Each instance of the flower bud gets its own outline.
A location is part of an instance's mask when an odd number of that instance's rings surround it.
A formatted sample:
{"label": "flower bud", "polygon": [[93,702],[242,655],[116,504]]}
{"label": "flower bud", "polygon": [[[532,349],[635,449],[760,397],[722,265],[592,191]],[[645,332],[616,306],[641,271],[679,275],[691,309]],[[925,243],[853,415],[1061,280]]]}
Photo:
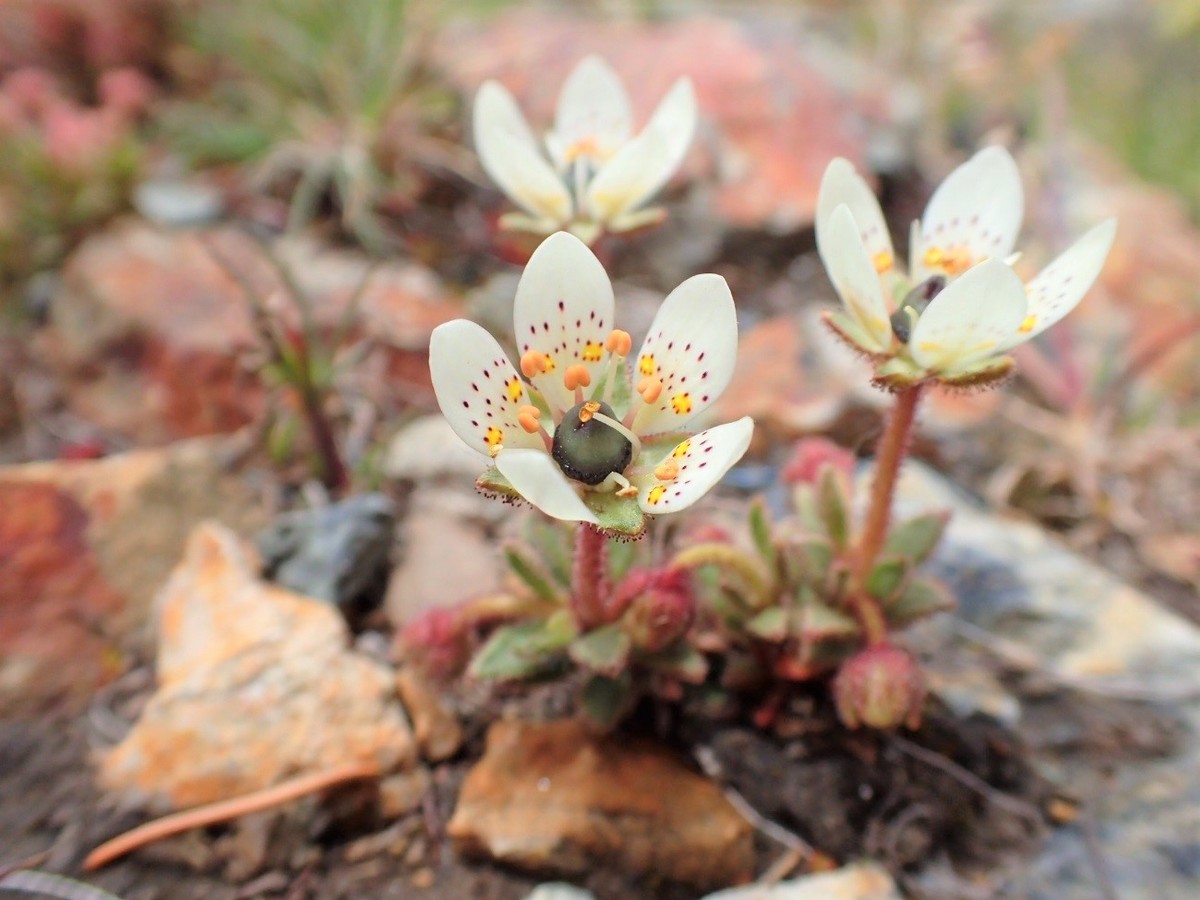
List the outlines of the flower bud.
{"label": "flower bud", "polygon": [[843,663],[833,681],[832,688],[839,717],[845,726],[852,729],[862,726],[878,729],[892,729],[902,724],[911,730],[919,727],[925,692],[924,677],[916,661],[909,653],[889,643],[883,643],[860,651]]}
{"label": "flower bud", "polygon": [[448,677],[459,671],[465,664],[470,650],[466,624],[458,610],[451,608],[431,608],[418,616],[404,628],[401,634],[401,644],[432,675],[439,677]]}
{"label": "flower bud", "polygon": [[802,484],[817,484],[821,471],[827,466],[832,466],[844,473],[847,479],[852,476],[855,458],[852,452],[823,437],[803,438],[798,441],[791,456],[781,469],[780,478],[783,483],[791,485]]}
{"label": "flower bud", "polygon": [[649,570],[639,569],[631,571],[618,588],[614,598],[614,610],[624,610],[623,625],[636,647],[649,652],[656,652],[666,648],[683,636],[691,626],[695,612],[695,601],[688,572],[684,569]]}

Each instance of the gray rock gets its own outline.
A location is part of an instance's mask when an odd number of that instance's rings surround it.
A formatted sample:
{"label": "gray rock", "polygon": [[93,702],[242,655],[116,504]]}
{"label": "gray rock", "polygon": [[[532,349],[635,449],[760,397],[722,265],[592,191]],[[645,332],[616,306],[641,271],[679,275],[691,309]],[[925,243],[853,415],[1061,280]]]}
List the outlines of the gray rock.
{"label": "gray rock", "polygon": [[[1035,748],[1035,764],[1082,802],[1096,843],[1090,852],[1081,826],[1058,829],[1036,859],[995,876],[992,895],[1069,900],[1098,897],[1096,854],[1102,857],[1115,893],[1122,898],[1192,898],[1200,895],[1200,744],[1185,735],[1200,730],[1200,629],[1061,545],[1034,524],[997,516],[923,466],[908,463],[898,491],[898,515],[942,507],[954,510],[946,539],[930,564],[959,597],[959,611],[931,619],[905,633],[914,645],[927,650],[932,682],[954,707],[966,711],[973,690],[978,710],[999,705],[1002,717],[1024,732]],[[1012,671],[1027,673],[1051,692],[1069,692],[1069,701],[1049,720],[1022,706],[992,678],[973,684],[959,675],[964,657],[983,652]],[[1102,726],[1110,729],[1102,748],[1087,745],[1088,732]],[[1125,750],[1128,764],[1113,758]]]}
{"label": "gray rock", "polygon": [[524,900],[596,900],[591,892],[564,882],[551,882],[538,885]]}
{"label": "gray rock", "polygon": [[363,611],[378,604],[382,599],[396,524],[396,511],[391,499],[381,494],[364,494],[324,507],[285,513],[259,534],[257,540],[267,577],[288,589],[337,605],[345,611]]}
{"label": "gray rock", "polygon": [[141,215],[160,225],[171,227],[183,227],[210,224],[218,220],[223,213],[224,203],[220,192],[215,187],[193,181],[161,180],[150,180],[137,185],[133,198],[134,206]]}
{"label": "gray rock", "polygon": [[705,896],[702,900],[901,900],[901,896],[893,880],[886,870],[870,862],[849,865],[835,871],[809,875],[771,885],[750,885],[723,890]]}

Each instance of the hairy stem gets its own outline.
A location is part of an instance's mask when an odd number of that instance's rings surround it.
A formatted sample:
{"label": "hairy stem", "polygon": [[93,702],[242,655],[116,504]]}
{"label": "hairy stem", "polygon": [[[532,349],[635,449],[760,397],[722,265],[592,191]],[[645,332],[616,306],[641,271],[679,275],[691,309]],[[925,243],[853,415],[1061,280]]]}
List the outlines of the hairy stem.
{"label": "hairy stem", "polygon": [[607,574],[607,538],[599,529],[587,522],[580,522],[576,532],[575,556],[573,561],[571,606],[573,614],[580,629],[585,631],[606,623],[606,602],[610,592]]}
{"label": "hairy stem", "polygon": [[677,554],[671,561],[670,566],[674,568],[691,569],[710,564],[718,566],[724,574],[732,574],[749,596],[750,605],[757,610],[769,602],[771,589],[770,578],[756,559],[736,547],[716,542],[693,545]]}
{"label": "hairy stem", "polygon": [[918,385],[898,394],[896,401],[877,449],[874,476],[865,523],[855,549],[853,574],[849,599],[869,644],[879,643],[886,638],[887,628],[886,621],[877,601],[865,591],[865,583],[887,536],[896,485],[903,461],[908,451],[923,386]]}

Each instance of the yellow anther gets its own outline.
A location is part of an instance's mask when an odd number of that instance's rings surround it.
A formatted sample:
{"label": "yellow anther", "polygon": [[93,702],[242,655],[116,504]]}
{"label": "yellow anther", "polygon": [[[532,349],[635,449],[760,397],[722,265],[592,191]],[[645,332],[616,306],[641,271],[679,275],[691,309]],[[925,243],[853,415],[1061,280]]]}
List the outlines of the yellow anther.
{"label": "yellow anther", "polygon": [[690,440],[685,440],[675,447],[671,456],[677,459],[685,456],[690,449]]}
{"label": "yellow anther", "polygon": [[531,349],[522,356],[520,362],[520,367],[522,372],[527,378],[531,378],[550,370],[552,366],[551,362],[545,354],[537,350]]}
{"label": "yellow anther", "polygon": [[657,505],[661,500],[666,491],[666,487],[660,484],[651,489],[647,496],[647,502],[651,505]]}
{"label": "yellow anther", "polygon": [[522,405],[518,412],[518,422],[522,429],[529,433],[537,433],[540,429],[539,419],[541,414],[539,409],[531,405]]}
{"label": "yellow anther", "polygon": [[679,474],[679,465],[674,458],[668,458],[655,467],[654,472],[655,477],[661,481],[670,481],[675,479]]}
{"label": "yellow anther", "polygon": [[629,355],[632,347],[632,339],[629,333],[625,331],[617,329],[610,332],[605,342],[605,347],[609,352],[621,357],[625,357]]}
{"label": "yellow anther", "polygon": [[506,383],[506,388],[507,394],[511,402],[516,403],[524,396],[524,390],[521,381],[515,376]]}
{"label": "yellow anther", "polygon": [[671,405],[674,411],[678,414],[687,414],[692,410],[693,404],[689,393],[683,393],[672,398]]}
{"label": "yellow anther", "polygon": [[638,369],[640,373],[646,376],[650,376],[654,374],[656,369],[655,359],[653,355],[649,354],[645,354],[640,357],[638,365]]}
{"label": "yellow anther", "polygon": [[589,341],[585,345],[581,354],[582,359],[586,362],[596,362],[600,361],[603,355],[603,346],[597,342]]}
{"label": "yellow anther", "polygon": [[1038,321],[1038,316],[1031,314],[1025,317],[1018,330],[1023,334],[1028,334],[1036,325]]}
{"label": "yellow anther", "polygon": [[872,257],[872,262],[875,269],[878,274],[883,274],[892,269],[894,262],[894,257],[890,250],[881,250]]}
{"label": "yellow anther", "polygon": [[578,388],[590,386],[591,381],[591,377],[587,368],[581,364],[576,364],[568,367],[564,373],[563,378],[564,385],[568,390],[572,391]]}
{"label": "yellow anther", "polygon": [[643,378],[638,382],[637,389],[638,393],[646,403],[653,403],[658,399],[662,392],[663,388],[663,384],[661,380],[655,377],[649,376]]}
{"label": "yellow anther", "polygon": [[600,410],[602,404],[592,401],[582,405],[578,413],[580,422],[589,422],[595,414]]}

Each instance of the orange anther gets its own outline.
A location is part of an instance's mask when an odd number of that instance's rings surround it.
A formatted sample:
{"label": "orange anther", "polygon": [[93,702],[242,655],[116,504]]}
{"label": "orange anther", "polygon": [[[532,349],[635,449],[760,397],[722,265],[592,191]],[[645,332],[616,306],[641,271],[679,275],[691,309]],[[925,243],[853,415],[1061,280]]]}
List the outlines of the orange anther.
{"label": "orange anther", "polygon": [[646,403],[653,403],[658,399],[662,392],[663,388],[663,384],[661,380],[652,376],[646,376],[639,380],[637,387],[637,391]]}
{"label": "orange anther", "polygon": [[537,433],[540,429],[539,419],[542,411],[531,405],[522,405],[518,411],[518,423],[523,430],[529,433]]}
{"label": "orange anther", "polygon": [[621,357],[625,357],[629,355],[632,347],[632,339],[629,333],[622,330],[617,329],[610,332],[605,343],[605,347],[609,352]]}
{"label": "orange anther", "polygon": [[528,378],[532,378],[548,370],[548,361],[546,355],[537,350],[531,349],[521,356],[520,367],[523,374]]}
{"label": "orange anther", "polygon": [[661,481],[670,481],[675,479],[679,473],[679,466],[675,459],[669,457],[658,465],[654,470],[655,477]]}
{"label": "orange anther", "polygon": [[569,390],[574,390],[578,388],[590,386],[591,381],[591,377],[587,368],[581,364],[576,364],[568,367],[564,373],[563,378],[564,386]]}
{"label": "orange anther", "polygon": [[579,420],[582,422],[587,422],[601,409],[601,404],[597,402],[592,401],[583,404],[579,411]]}

